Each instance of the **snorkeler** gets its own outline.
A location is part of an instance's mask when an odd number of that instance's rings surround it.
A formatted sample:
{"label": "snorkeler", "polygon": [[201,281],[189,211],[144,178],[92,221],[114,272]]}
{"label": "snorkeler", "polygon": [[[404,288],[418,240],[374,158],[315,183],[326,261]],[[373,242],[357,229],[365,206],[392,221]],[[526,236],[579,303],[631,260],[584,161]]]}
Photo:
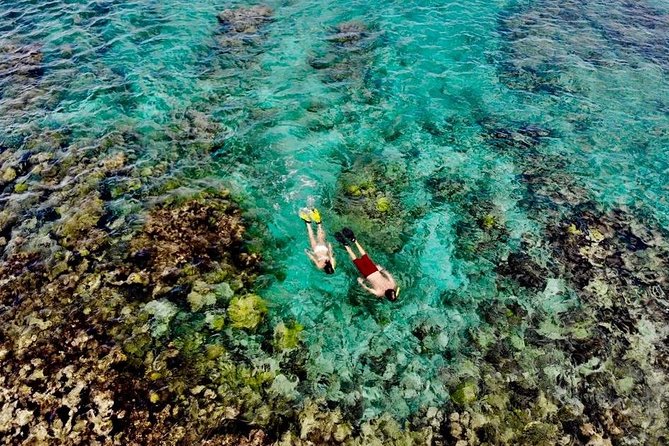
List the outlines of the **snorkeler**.
{"label": "snorkeler", "polygon": [[[342,231],[334,234],[336,240],[342,243],[357,268],[364,278],[360,277],[358,279],[359,284],[368,292],[378,297],[385,297],[392,301],[396,300],[399,292],[399,288],[394,279],[383,267],[374,263],[366,253],[360,244],[356,239],[352,230],[348,228],[343,228]],[[354,243],[362,257],[358,258],[351,247],[349,241]],[[370,283],[371,287],[365,285],[365,279]]]}
{"label": "snorkeler", "polygon": [[[323,270],[326,274],[333,274],[335,269],[336,263],[333,252],[332,245],[325,240],[325,232],[323,228],[320,214],[318,210],[314,208],[310,210],[307,208],[302,208],[299,213],[300,218],[306,223],[308,236],[310,241],[311,251],[305,248],[305,252],[310,259],[318,268]],[[312,220],[317,226],[317,232],[315,235],[311,224]]]}

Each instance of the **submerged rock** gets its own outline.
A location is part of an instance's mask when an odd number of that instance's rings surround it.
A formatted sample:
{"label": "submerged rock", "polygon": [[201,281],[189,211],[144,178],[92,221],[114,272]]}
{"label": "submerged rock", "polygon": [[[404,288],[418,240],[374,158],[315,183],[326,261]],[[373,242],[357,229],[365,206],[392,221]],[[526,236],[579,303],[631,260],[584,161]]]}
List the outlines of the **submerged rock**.
{"label": "submerged rock", "polygon": [[459,385],[455,390],[451,396],[452,400],[457,404],[461,406],[465,406],[470,404],[476,401],[478,390],[476,383],[471,381],[467,381]]}
{"label": "submerged rock", "polygon": [[249,34],[257,32],[260,26],[272,20],[273,11],[269,6],[263,5],[257,5],[248,7],[241,7],[233,9],[227,9],[218,15],[218,21],[224,28],[226,32],[233,33],[247,33]]}
{"label": "submerged rock", "polygon": [[399,198],[399,192],[406,186],[408,181],[407,174],[403,166],[396,164],[383,165],[376,163],[365,163],[364,159],[360,159],[357,163],[341,175],[338,182],[339,192],[335,201],[335,208],[341,215],[345,215],[348,223],[353,229],[366,234],[366,239],[390,252],[398,250],[402,243],[401,234],[408,226],[411,219],[409,215],[410,210],[406,208]]}
{"label": "submerged rock", "polygon": [[[214,389],[184,397],[185,384],[211,386],[212,375],[221,373],[213,361],[225,362],[226,349],[208,341],[208,332],[220,337],[223,313],[213,313],[199,333],[183,307],[188,291],[176,305],[166,298],[150,299],[154,291],[157,295],[170,281],[200,294],[212,290],[226,300],[232,293],[229,284],[210,287],[204,280],[217,271],[218,277],[245,278],[235,289],[251,285],[257,261],[242,250],[244,228],[238,207],[223,194],[204,194],[201,198],[178,200],[152,210],[143,228],[138,228],[128,244],[133,250],[109,249],[116,242],[104,237],[109,244],[92,255],[83,252],[83,246],[90,247],[91,231],[99,230],[102,201],[94,194],[73,212],[63,207],[58,212],[67,215],[60,227],[63,244],[51,258],[40,252],[20,252],[16,244],[0,264],[0,304],[9,310],[0,314],[0,351],[6,376],[1,385],[12,397],[1,402],[2,412],[9,417],[0,422],[0,435],[12,442],[91,444],[102,436],[118,443],[156,444],[198,441],[227,406],[240,404],[238,396],[217,402]],[[236,373],[226,376],[227,383],[259,395],[264,385]],[[261,309],[253,305],[254,314],[243,313],[246,327],[259,325]],[[191,297],[190,305],[212,306],[204,296],[201,302]],[[220,433],[213,437],[230,441],[233,435]],[[266,376],[261,383],[271,384]]]}
{"label": "submerged rock", "polygon": [[378,92],[380,84],[378,80],[374,80],[370,67],[373,61],[373,49],[378,40],[378,33],[371,32],[365,23],[355,21],[338,24],[326,38],[328,44],[325,50],[309,58],[308,62],[314,69],[318,70],[323,82],[332,86],[341,88],[350,95],[369,103],[378,101]]}
{"label": "submerged rock", "polygon": [[[189,278],[196,271],[207,272],[243,264],[245,268],[252,268],[258,264],[259,259],[244,252],[244,228],[239,209],[223,196],[206,196],[202,198],[185,202],[176,206],[167,206],[159,208],[150,213],[143,231],[131,243],[133,260],[143,265],[151,276],[151,282],[160,286],[154,289],[154,293],[166,292],[168,288],[178,283],[192,282]],[[201,304],[195,304],[199,309]]]}
{"label": "submerged rock", "polygon": [[532,288],[538,290],[543,290],[546,286],[549,275],[548,270],[535,262],[530,256],[525,253],[510,253],[505,263],[500,264],[497,268],[497,273],[512,278],[525,287]]}
{"label": "submerged rock", "polygon": [[227,51],[232,51],[237,59],[231,62],[241,63],[245,57],[244,51],[248,51],[250,46],[256,45],[261,42],[261,37],[260,33],[265,26],[272,21],[273,11],[270,7],[263,5],[257,5],[248,7],[240,7],[232,9],[226,9],[218,15],[218,20],[221,26],[221,32],[217,39],[220,48]]}
{"label": "submerged rock", "polygon": [[24,45],[14,42],[6,40],[0,40],[0,79],[13,76],[38,77],[43,73],[43,67],[42,63],[43,55],[40,47],[34,44]]}
{"label": "submerged rock", "polygon": [[327,38],[327,39],[340,44],[354,44],[369,36],[369,31],[367,27],[363,22],[357,21],[351,21],[349,22],[345,22],[340,24],[335,27],[335,32]]}

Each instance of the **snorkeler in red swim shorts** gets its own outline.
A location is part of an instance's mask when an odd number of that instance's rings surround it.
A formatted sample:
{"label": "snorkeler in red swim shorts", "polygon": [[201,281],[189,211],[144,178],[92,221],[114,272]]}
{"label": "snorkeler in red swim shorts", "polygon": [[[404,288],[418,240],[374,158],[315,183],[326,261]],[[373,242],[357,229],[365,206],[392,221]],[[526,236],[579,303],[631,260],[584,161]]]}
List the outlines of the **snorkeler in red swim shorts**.
{"label": "snorkeler in red swim shorts", "polygon": [[[393,277],[382,267],[374,263],[356,239],[352,230],[348,228],[343,228],[342,231],[334,234],[335,239],[343,245],[359,271],[364,278],[358,278],[358,282],[366,291],[379,297],[386,297],[392,301],[396,300],[399,289]],[[353,242],[360,253],[359,259],[349,244]],[[366,279],[372,287],[365,284]]]}

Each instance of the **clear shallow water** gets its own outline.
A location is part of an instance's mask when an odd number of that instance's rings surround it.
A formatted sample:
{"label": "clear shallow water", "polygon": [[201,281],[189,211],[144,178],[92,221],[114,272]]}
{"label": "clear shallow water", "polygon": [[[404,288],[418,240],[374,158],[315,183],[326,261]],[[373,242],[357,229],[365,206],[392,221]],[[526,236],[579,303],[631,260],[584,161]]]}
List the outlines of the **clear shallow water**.
{"label": "clear shallow water", "polygon": [[[0,17],[2,42],[37,45],[43,56],[43,73],[25,85],[10,76],[3,77],[0,125],[6,144],[31,132],[67,129],[71,140],[85,145],[111,132],[133,130],[135,137],[123,149],[142,181],[109,200],[109,208],[133,221],[166,184],[176,180],[184,192],[212,185],[233,190],[250,217],[265,226],[263,251],[271,272],[259,279],[259,293],[268,302],[270,322],[293,319],[304,326],[303,341],[307,351],[307,374],[297,387],[297,402],[318,397],[354,411],[363,421],[390,412],[398,421],[449,400],[449,388],[461,378],[476,375],[471,366],[478,348],[472,339],[488,325],[480,310],[492,302],[514,301],[527,311],[558,315],[579,304],[573,296],[541,289],[532,294],[506,289],[497,283],[498,263],[529,241],[537,247],[533,254],[547,263],[542,230],[577,205],[593,200],[604,208],[637,208],[666,228],[669,224],[669,160],[669,102],[666,3],[632,5],[622,2],[544,2],[270,2],[274,19],[242,43],[226,44],[217,13],[246,3],[217,1],[63,2],[1,2]],[[396,275],[404,291],[396,304],[372,300],[360,290],[344,251],[338,250],[338,275],[324,278],[306,259],[304,225],[295,215],[311,199],[321,209],[328,231],[352,225],[374,259]],[[346,187],[358,173],[382,183],[383,195],[390,198],[391,210],[375,217],[361,215],[358,199],[346,195]],[[333,41],[336,25],[351,21],[362,22],[361,40],[350,43]],[[479,235],[488,215],[491,227],[503,226],[503,235]],[[500,128],[514,134],[512,145]]]}

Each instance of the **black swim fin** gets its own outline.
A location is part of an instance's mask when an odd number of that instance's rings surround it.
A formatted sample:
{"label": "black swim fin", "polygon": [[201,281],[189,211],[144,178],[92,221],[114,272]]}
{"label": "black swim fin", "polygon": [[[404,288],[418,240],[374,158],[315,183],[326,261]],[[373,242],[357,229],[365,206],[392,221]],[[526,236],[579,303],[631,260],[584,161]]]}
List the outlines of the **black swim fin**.
{"label": "black swim fin", "polygon": [[353,232],[350,228],[346,227],[341,230],[342,234],[352,242],[356,242],[356,238]]}
{"label": "black swim fin", "polygon": [[346,246],[350,245],[344,236],[341,232],[335,232],[334,234],[334,238],[343,245]]}

